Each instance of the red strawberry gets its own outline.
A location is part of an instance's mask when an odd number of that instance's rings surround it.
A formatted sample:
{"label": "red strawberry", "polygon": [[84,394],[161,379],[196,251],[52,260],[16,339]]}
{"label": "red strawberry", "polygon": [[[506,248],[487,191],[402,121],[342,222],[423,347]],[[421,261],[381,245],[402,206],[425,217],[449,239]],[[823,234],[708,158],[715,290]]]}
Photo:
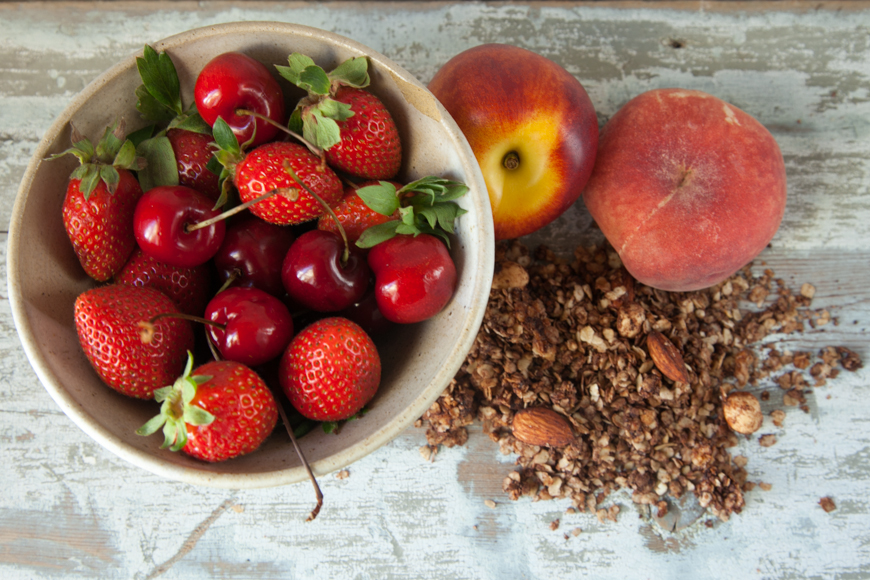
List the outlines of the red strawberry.
{"label": "red strawberry", "polygon": [[342,86],[333,95],[334,100],[347,104],[354,114],[343,121],[337,121],[340,131],[341,139],[337,144],[325,149],[326,160],[334,168],[365,179],[390,179],[396,176],[400,167],[402,155],[402,147],[397,128],[391,115],[379,98],[371,93],[362,89]]}
{"label": "red strawberry", "polygon": [[153,335],[149,343],[144,343],[140,336],[142,329],[139,323],[165,313],[177,313],[178,309],[171,299],[155,289],[115,284],[93,288],[81,294],[75,302],[74,316],[77,333],[84,352],[96,372],[107,385],[124,394],[143,399],[152,399],[154,391],[173,381],[184,368],[186,352],[194,347],[194,335],[189,321],[172,318],[162,318],[153,324]]}
{"label": "red strawberry", "polygon": [[[384,223],[388,221],[401,219],[398,210],[391,216],[385,216],[371,209],[356,192],[357,188],[349,186],[345,188],[342,200],[331,208],[344,230],[349,242],[355,242],[365,230],[370,227]],[[339,231],[334,219],[328,215],[322,215],[318,220],[318,229],[339,233]],[[377,181],[368,181],[360,184],[360,187],[378,185]],[[393,183],[397,191],[402,187],[399,183]]]}
{"label": "red strawberry", "polygon": [[371,84],[368,72],[368,59],[364,57],[351,58],[341,64],[328,74],[308,57],[294,52],[288,59],[289,66],[277,66],[279,73],[292,83],[308,91],[308,96],[300,101],[291,118],[291,128],[301,132],[306,140],[323,149],[327,160],[336,169],[367,179],[392,179],[397,173],[401,164],[402,148],[397,128],[391,114],[377,96],[363,89]]}
{"label": "red strawberry", "polygon": [[71,175],[62,209],[63,223],[77,257],[86,273],[97,281],[107,281],[121,268],[136,245],[133,233],[133,214],[142,190],[137,180],[128,169],[137,164],[135,149],[130,141],[123,141],[123,128],[119,123],[107,128],[96,149],[87,138],[82,138],[73,129],[73,147],[51,158],[59,157],[69,153],[79,158],[81,164]]}
{"label": "red strawberry", "polygon": [[181,312],[192,315],[202,316],[211,297],[210,270],[206,264],[192,268],[170,266],[145,254],[141,249],[136,248],[122,269],[115,277],[116,282],[140,287],[145,286],[154,288],[165,294],[175,302]]}
{"label": "red strawberry", "polygon": [[280,362],[279,375],[281,386],[294,407],[306,418],[319,421],[336,421],[349,418],[359,412],[374,396],[379,386],[381,371],[380,357],[372,340],[356,323],[342,317],[331,317],[314,322],[303,330],[291,341]]}
{"label": "red strawberry", "polygon": [[178,183],[196,190],[215,201],[220,197],[220,189],[218,175],[207,168],[209,163],[217,149],[214,145],[212,135],[174,128],[167,131],[166,135],[170,142],[174,153],[178,169]]}
{"label": "red strawberry", "polygon": [[[299,186],[288,171],[288,166],[303,183],[322,199],[324,203],[332,205],[340,199],[343,191],[341,182],[335,173],[305,147],[293,142],[272,142],[260,146],[247,153],[238,163],[232,164],[233,181],[243,202],[247,202],[276,189],[277,194],[250,207],[250,211],[267,222],[282,225],[298,224],[315,218],[323,213],[323,206],[304,189]],[[216,135],[220,128],[217,122],[215,127]]]}
{"label": "red strawberry", "polygon": [[277,422],[278,408],[274,397],[260,376],[243,364],[230,361],[213,361],[198,367],[192,377],[193,359],[190,355],[183,373],[172,385],[155,391],[155,400],[162,402],[161,413],[150,420],[136,432],[147,437],[162,427],[165,437],[163,448],[169,447],[173,451],[181,450],[193,457],[210,462],[224,461],[253,451],[271,434]]}

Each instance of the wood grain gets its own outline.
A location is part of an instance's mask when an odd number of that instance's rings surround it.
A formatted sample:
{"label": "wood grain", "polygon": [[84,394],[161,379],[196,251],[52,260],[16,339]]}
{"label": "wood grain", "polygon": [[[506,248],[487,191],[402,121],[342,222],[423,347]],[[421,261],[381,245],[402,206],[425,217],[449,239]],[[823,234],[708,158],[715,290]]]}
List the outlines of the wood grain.
{"label": "wood grain", "polygon": [[[617,523],[602,523],[588,514],[568,514],[565,502],[508,501],[500,488],[513,463],[474,425],[467,447],[441,450],[430,463],[422,459],[423,430],[410,429],[387,446],[351,466],[348,478],[321,477],[326,503],[317,521],[304,523],[315,497],[307,483],[264,490],[234,491],[199,488],[164,480],[125,463],[93,442],[59,411],[30,369],[16,337],[4,286],[0,287],[0,549],[0,578],[496,578],[856,578],[870,575],[870,499],[870,370],[847,373],[810,393],[808,413],[788,407],[782,429],[768,419],[754,438],[742,439],[733,453],[748,456],[750,479],[772,484],[770,491],[751,491],[743,514],[705,527],[706,516],[672,533],[656,523],[623,493],[610,498],[623,507]],[[808,281],[818,289],[813,307],[828,309],[835,321],[792,337],[773,337],[773,345],[795,349],[844,344],[870,359],[870,97],[870,5],[866,2],[540,2],[528,3],[392,2],[250,2],[29,2],[0,4],[0,229],[8,223],[17,185],[42,134],[75,94],[102,71],[147,43],[191,28],[236,20],[272,20],[303,23],[350,36],[395,60],[425,82],[456,52],[486,42],[506,42],[532,49],[562,64],[586,86],[603,122],[631,97],[650,88],[677,86],[708,91],[755,115],[777,138],[787,163],[789,199],[782,228],[754,267],[772,269],[793,289]],[[601,238],[580,203],[530,241],[564,252]],[[766,415],[781,404],[779,387],[767,385],[773,396],[763,409]],[[838,509],[828,514],[817,503],[822,496],[832,496]],[[760,447],[756,436],[771,433],[779,440],[773,447]],[[5,233],[0,233],[0,260],[5,264]]]}

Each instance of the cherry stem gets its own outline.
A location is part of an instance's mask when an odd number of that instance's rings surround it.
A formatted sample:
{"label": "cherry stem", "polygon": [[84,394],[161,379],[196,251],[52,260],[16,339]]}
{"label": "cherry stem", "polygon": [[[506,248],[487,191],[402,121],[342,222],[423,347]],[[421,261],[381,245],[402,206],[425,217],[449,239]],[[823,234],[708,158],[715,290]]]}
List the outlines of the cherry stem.
{"label": "cherry stem", "polygon": [[243,115],[248,115],[265,122],[275,127],[298,140],[310,150],[315,155],[322,159],[324,158],[324,151],[307,140],[301,135],[291,130],[287,127],[266,116],[251,110],[243,109],[235,109],[235,114],[242,116]]}
{"label": "cherry stem", "polygon": [[311,481],[314,488],[317,502],[315,507],[311,512],[306,521],[311,521],[315,519],[319,513],[323,504],[323,495],[311,468],[300,447],[295,436],[294,431],[290,423],[286,413],[280,401],[276,401],[278,409],[285,427],[290,437],[296,452],[302,463]]}
{"label": "cherry stem", "polygon": [[[192,225],[186,224],[184,230],[187,233],[210,226],[243,211],[249,207],[272,196],[281,192],[281,189],[274,189],[256,198],[225,211],[218,215]],[[295,197],[291,193],[286,196],[292,201],[298,200],[298,192]]]}
{"label": "cherry stem", "polygon": [[226,330],[226,325],[201,317],[183,313],[165,313],[157,314],[147,322],[152,325],[162,318],[175,318],[187,320],[204,324],[218,328],[221,330]]}
{"label": "cherry stem", "polygon": [[344,244],[344,250],[342,254],[341,261],[342,266],[345,266],[350,256],[349,242],[344,229],[333,210],[322,198],[303,183],[293,170],[288,160],[284,160],[284,167],[288,174],[317,201],[331,217],[334,221],[340,234]]}

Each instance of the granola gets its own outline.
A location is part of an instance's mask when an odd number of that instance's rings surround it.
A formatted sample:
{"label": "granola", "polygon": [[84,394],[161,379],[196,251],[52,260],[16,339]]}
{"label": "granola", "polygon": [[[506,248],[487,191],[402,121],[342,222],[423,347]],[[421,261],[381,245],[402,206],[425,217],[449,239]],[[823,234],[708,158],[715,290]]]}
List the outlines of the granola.
{"label": "granola", "polygon": [[[496,279],[476,342],[449,388],[416,424],[427,427],[428,447],[463,445],[468,437],[466,428],[477,417],[487,435],[507,454],[515,453],[517,469],[506,476],[502,488],[512,500],[528,495],[538,500],[569,498],[575,508],[615,522],[620,506],[600,507],[612,491],[630,488],[633,501],[666,513],[666,499],[692,492],[709,513],[724,520],[744,507],[744,491],[754,486],[747,480],[746,457],[733,458],[728,450],[739,441],[724,419],[722,401],[729,392],[782,372],[774,381],[784,390],[783,405],[806,406],[805,390],[813,388],[802,371],[807,370],[817,386],[841,369],[855,370],[862,365],[858,355],[844,347],[823,349],[815,358],[809,353],[782,353],[772,348],[760,356],[757,343],[772,333],[796,333],[825,319],[825,313],[808,310],[815,289],[806,283],[796,295],[768,270],[754,278],[748,266],[724,282],[706,290],[683,293],[664,292],[636,282],[622,266],[617,253],[607,246],[576,249],[573,262],[561,261],[544,246],[533,253],[520,242],[500,242],[496,255]],[[544,407],[567,417],[577,438],[567,445],[548,447],[526,444],[512,436],[511,425],[515,412],[532,407]],[[666,377],[652,359],[646,342],[650,333],[661,333],[680,352],[688,378],[685,382]],[[771,434],[762,444],[776,442]]]}

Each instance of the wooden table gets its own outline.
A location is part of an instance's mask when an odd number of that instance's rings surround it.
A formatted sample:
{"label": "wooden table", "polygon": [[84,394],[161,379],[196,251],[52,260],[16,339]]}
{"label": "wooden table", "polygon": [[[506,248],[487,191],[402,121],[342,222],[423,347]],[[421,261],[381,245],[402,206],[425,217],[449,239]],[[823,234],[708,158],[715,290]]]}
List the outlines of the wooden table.
{"label": "wooden table", "polygon": [[[618,521],[601,523],[590,514],[566,514],[567,502],[508,501],[500,486],[513,464],[476,428],[466,447],[443,450],[429,463],[421,458],[424,430],[411,428],[387,446],[349,467],[347,478],[321,477],[326,503],[317,521],[304,523],[313,501],[308,483],[246,492],[199,488],[163,480],[122,461],[92,441],[61,413],[32,373],[17,338],[8,304],[0,301],[0,491],[0,578],[496,578],[862,578],[870,575],[870,368],[841,377],[810,394],[809,414],[790,407],[783,428],[775,428],[767,418],[762,432],[776,432],[778,444],[764,449],[755,439],[741,442],[736,452],[748,456],[750,479],[772,484],[772,489],[748,492],[745,512],[708,529],[701,520],[677,532],[665,531],[620,493],[611,500],[623,506]],[[651,88],[677,86],[708,91],[751,113],[772,131],[783,151],[789,178],[789,200],[783,225],[762,259],[793,287],[812,281],[818,292],[813,306],[827,308],[838,321],[782,343],[789,348],[843,344],[870,358],[870,22],[870,2],[507,3],[345,2],[329,3],[53,2],[0,4],[0,221],[6,225],[20,177],[43,132],[77,92],[110,65],[148,43],[190,28],[237,20],[276,20],[311,25],[349,36],[391,57],[426,82],[451,55],[480,43],[501,42],[525,46],[562,64],[584,83],[604,123],[628,98]],[[540,237],[566,249],[583,238],[589,220],[581,202]],[[838,509],[828,514],[817,504],[822,496],[832,496]]]}

